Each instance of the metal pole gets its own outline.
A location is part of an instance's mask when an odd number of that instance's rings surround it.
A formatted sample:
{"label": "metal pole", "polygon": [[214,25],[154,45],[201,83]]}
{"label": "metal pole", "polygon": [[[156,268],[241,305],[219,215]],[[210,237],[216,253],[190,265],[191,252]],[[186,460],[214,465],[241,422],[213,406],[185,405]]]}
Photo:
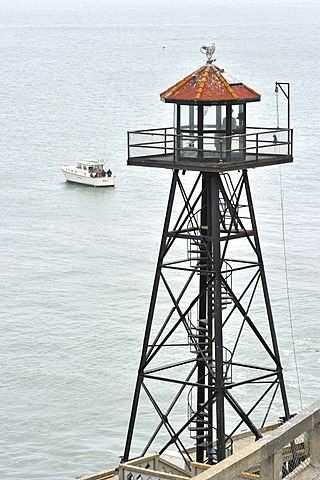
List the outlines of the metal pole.
{"label": "metal pole", "polygon": [[[287,120],[288,128],[288,143],[290,140],[290,85],[288,82],[287,86],[288,90],[288,98],[287,96],[288,102],[288,106],[287,110],[288,122]],[[290,154],[290,143],[288,146],[288,154]]]}
{"label": "metal pole", "polygon": [[[199,277],[199,293],[204,292],[207,281],[206,274],[206,247],[204,238],[207,234],[207,230],[203,227],[207,226],[207,179],[205,173],[202,176],[202,191],[200,223],[201,229],[201,239],[199,257],[199,269],[200,273]],[[201,353],[198,353],[197,358],[197,381],[198,385],[197,392],[197,411],[201,411],[205,402],[205,381],[206,367]],[[203,463],[204,461],[204,440],[199,440],[204,431],[204,418],[197,418],[196,443],[196,461]],[[198,324],[200,328],[198,332],[201,332],[201,328],[206,328],[207,314],[206,296],[202,294],[199,299],[199,315]]]}
{"label": "metal pole", "polygon": [[202,105],[198,105],[198,156],[198,160],[202,162],[204,155],[204,141],[203,137],[204,133],[204,114],[203,107]]}
{"label": "metal pole", "polygon": [[217,447],[217,461],[219,462],[225,458],[225,422],[224,399],[223,357],[223,342],[222,319],[221,290],[221,263],[220,240],[220,214],[219,203],[220,173],[213,173],[211,177],[210,186],[210,206],[208,218],[209,222],[208,229],[209,236],[212,240],[211,248],[213,279],[212,292],[213,296],[212,323],[214,328],[215,350],[215,376],[216,402]]}
{"label": "metal pole", "polygon": [[[290,156],[290,114],[291,116],[290,107],[290,83],[286,82],[276,82],[276,92],[278,88],[278,86],[286,98],[287,100],[287,120],[288,138],[288,153]],[[284,87],[282,86],[286,86],[287,90],[285,91]]]}

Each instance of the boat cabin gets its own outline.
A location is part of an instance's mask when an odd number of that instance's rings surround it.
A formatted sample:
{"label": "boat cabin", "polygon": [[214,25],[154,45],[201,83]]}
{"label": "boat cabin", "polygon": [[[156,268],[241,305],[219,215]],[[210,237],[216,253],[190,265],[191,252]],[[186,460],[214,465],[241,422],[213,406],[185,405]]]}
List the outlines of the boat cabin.
{"label": "boat cabin", "polygon": [[76,168],[83,171],[83,173],[89,173],[89,175],[97,174],[101,174],[105,173],[103,168],[104,164],[103,162],[98,163],[98,162],[83,161],[79,161],[76,166]]}

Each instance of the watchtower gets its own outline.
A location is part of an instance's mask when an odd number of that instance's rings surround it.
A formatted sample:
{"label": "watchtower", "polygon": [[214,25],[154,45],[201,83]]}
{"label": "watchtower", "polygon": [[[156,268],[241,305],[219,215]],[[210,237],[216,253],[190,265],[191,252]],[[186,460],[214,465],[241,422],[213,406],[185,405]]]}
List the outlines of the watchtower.
{"label": "watchtower", "polygon": [[[148,424],[153,425],[141,454],[144,455],[152,449],[162,453],[175,446],[187,466],[192,460],[213,464],[223,459],[232,452],[232,436],[245,425],[258,439],[269,417],[280,404],[284,419],[289,419],[290,415],[272,312],[248,177],[248,169],[292,162],[292,132],[291,128],[271,128],[251,127],[247,126],[247,103],[261,101],[258,93],[217,66],[213,57],[215,46],[202,46],[207,59],[205,64],[162,93],[161,100],[174,105],[174,127],[128,132],[128,165],[172,169],[172,179],[139,366],[123,460],[129,460],[133,439],[143,402],[149,402],[154,415],[148,413]],[[195,454],[189,447],[191,437],[195,446]]]}

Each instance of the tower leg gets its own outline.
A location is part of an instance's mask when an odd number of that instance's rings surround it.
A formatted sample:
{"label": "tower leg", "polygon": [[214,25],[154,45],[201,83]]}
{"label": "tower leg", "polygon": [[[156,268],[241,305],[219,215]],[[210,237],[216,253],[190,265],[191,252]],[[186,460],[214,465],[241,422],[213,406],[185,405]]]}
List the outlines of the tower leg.
{"label": "tower leg", "polygon": [[124,453],[122,459],[123,462],[128,461],[130,453],[134,429],[139,401],[143,379],[143,371],[145,366],[148,344],[151,330],[159,284],[161,273],[162,262],[165,255],[166,247],[166,243],[169,226],[178,177],[178,172],[176,169],[173,174],[165,220],[156,270],[155,279],[152,292],[147,320],[143,345],[141,354],[141,358],[134,394],[125,447]]}
{"label": "tower leg", "polygon": [[269,324],[273,348],[274,354],[276,358],[278,371],[277,373],[278,377],[284,410],[284,414],[285,420],[290,420],[290,414],[289,407],[283,375],[283,370],[281,365],[279,349],[275,330],[273,317],[265,272],[262,256],[256,221],[254,211],[247,171],[245,169],[243,172],[246,192],[251,219],[253,227],[257,255],[260,265],[260,272],[265,302]]}

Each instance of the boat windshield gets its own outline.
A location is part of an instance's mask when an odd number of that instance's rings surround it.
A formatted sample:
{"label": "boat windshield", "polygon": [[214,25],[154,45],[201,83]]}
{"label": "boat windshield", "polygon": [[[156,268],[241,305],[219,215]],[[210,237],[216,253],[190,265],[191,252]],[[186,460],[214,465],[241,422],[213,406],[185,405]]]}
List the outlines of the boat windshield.
{"label": "boat windshield", "polygon": [[89,167],[89,171],[95,173],[99,173],[103,171],[103,167],[100,163],[99,165],[95,165],[91,167]]}

